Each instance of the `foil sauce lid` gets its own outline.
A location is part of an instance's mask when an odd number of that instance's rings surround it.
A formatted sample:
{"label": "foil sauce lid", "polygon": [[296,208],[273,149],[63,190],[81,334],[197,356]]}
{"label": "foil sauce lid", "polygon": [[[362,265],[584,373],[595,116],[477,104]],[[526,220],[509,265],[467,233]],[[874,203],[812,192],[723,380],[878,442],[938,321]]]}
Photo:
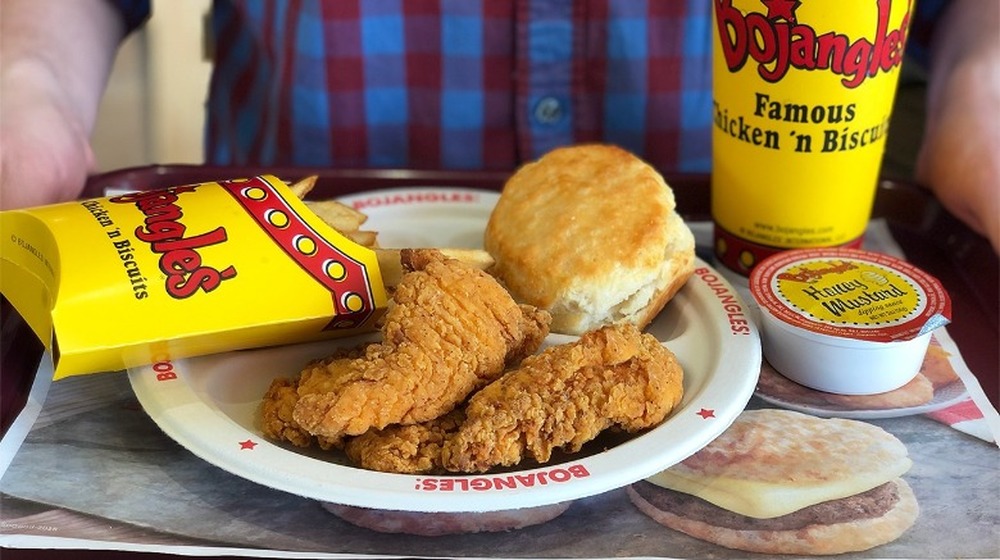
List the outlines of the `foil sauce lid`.
{"label": "foil sauce lid", "polygon": [[887,342],[911,340],[949,323],[951,319],[951,300],[937,279],[904,261],[887,255],[849,248],[810,248],[789,250],[765,259],[750,273],[749,286],[753,297],[765,311],[785,324],[817,334],[868,342]]}

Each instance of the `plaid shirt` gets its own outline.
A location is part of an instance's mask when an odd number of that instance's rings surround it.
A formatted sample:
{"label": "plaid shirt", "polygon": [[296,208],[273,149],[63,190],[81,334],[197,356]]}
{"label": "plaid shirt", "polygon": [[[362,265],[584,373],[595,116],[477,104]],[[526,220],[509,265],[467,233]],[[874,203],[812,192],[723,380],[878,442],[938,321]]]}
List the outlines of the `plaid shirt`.
{"label": "plaid shirt", "polygon": [[[637,153],[664,171],[707,171],[710,166],[711,83],[711,0],[213,0],[214,65],[208,104],[206,159],[209,163],[362,167],[510,169],[557,146],[588,141],[609,141]],[[118,0],[131,27],[141,21],[143,0]]]}
{"label": "plaid shirt", "polygon": [[405,0],[345,1],[290,0],[286,2],[215,2],[213,25],[217,40],[207,133],[208,161],[229,164],[249,163],[379,167],[506,169],[559,145],[590,140],[613,141],[671,169],[707,169],[709,163],[710,75],[710,3],[703,0],[656,2],[629,0],[593,1]]}

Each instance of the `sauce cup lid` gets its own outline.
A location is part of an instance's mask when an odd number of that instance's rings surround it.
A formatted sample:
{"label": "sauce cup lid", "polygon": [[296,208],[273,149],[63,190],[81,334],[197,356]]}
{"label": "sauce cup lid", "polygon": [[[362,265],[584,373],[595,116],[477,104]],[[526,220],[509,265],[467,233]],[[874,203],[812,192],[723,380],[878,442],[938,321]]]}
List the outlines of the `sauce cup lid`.
{"label": "sauce cup lid", "polygon": [[949,296],[937,279],[907,262],[885,254],[841,247],[794,249],[779,253],[764,260],[750,273],[749,284],[751,294],[764,311],[785,324],[817,334],[864,342],[895,342],[911,340],[949,323],[951,319],[951,304]]}

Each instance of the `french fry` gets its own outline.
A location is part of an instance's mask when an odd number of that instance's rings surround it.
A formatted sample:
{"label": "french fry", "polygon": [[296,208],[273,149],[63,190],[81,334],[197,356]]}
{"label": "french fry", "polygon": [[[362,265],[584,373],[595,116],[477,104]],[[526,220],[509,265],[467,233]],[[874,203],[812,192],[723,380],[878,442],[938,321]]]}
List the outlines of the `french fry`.
{"label": "french fry", "polygon": [[[307,207],[322,220],[343,235],[358,244],[375,250],[384,285],[389,288],[395,287],[400,281],[404,273],[400,258],[400,249],[389,249],[377,248],[377,232],[359,229],[367,219],[367,215],[335,200],[303,200]],[[496,262],[485,250],[448,248],[436,248],[447,257],[457,259],[482,270],[486,270]],[[309,176],[289,185],[293,193],[302,200],[312,190],[319,176]]]}
{"label": "french fry", "polygon": [[363,223],[367,220],[367,216],[363,213],[356,210],[335,200],[322,200],[320,201],[305,201],[306,206],[326,223],[335,229],[343,233],[357,231]]}
{"label": "french fry", "polygon": [[494,258],[485,250],[477,249],[449,248],[439,249],[445,256],[459,260],[482,270],[487,270],[495,264]]}
{"label": "french fry", "polygon": [[290,190],[300,199],[304,199],[307,194],[313,189],[318,179],[317,174],[303,178],[296,182],[289,185]]}
{"label": "french fry", "polygon": [[[404,273],[400,260],[400,249],[375,249],[383,282],[386,287],[393,287],[398,285]],[[447,257],[459,260],[482,270],[486,270],[495,263],[492,256],[485,250],[452,248],[438,248],[438,250]]]}
{"label": "french fry", "polygon": [[377,245],[377,232],[366,230],[356,230],[358,231],[346,232],[340,232],[346,237],[358,244],[370,248],[375,248]]}
{"label": "french fry", "polygon": [[[367,215],[335,200],[303,200],[307,207],[322,220],[336,230],[356,243],[368,247],[372,247],[376,245],[377,232],[359,230],[360,226],[367,220]],[[314,175],[289,185],[290,190],[298,197],[302,199],[312,190],[318,177]]]}

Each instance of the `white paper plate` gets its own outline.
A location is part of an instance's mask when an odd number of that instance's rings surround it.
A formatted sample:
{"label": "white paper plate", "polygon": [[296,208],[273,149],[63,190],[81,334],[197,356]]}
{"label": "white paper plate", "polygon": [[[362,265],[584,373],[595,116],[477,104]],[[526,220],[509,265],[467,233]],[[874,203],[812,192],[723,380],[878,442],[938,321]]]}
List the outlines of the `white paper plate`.
{"label": "white paper plate", "polygon": [[[172,367],[177,379],[157,382],[156,365],[129,370],[129,377],[140,404],[165,433],[199,457],[227,471],[260,484],[318,500],[382,509],[451,512],[493,511],[545,505],[601,493],[643,479],[690,456],[724,431],[744,408],[754,390],[761,362],[760,338],[755,328],[743,322],[746,307],[731,286],[706,264],[698,260],[698,271],[648,329],[677,355],[685,373],[683,402],[662,425],[635,437],[599,443],[579,454],[539,467],[483,475],[419,476],[381,473],[350,467],[341,453],[304,450],[268,441],[258,427],[258,405],[272,378],[294,376],[307,360],[328,354],[334,345],[355,345],[355,339],[237,352],[174,361]],[[491,192],[449,188],[412,188],[359,194],[342,199],[371,216],[364,228],[378,231],[381,246],[481,247],[484,227],[498,194]],[[553,334],[547,344],[568,341],[572,338]]]}

